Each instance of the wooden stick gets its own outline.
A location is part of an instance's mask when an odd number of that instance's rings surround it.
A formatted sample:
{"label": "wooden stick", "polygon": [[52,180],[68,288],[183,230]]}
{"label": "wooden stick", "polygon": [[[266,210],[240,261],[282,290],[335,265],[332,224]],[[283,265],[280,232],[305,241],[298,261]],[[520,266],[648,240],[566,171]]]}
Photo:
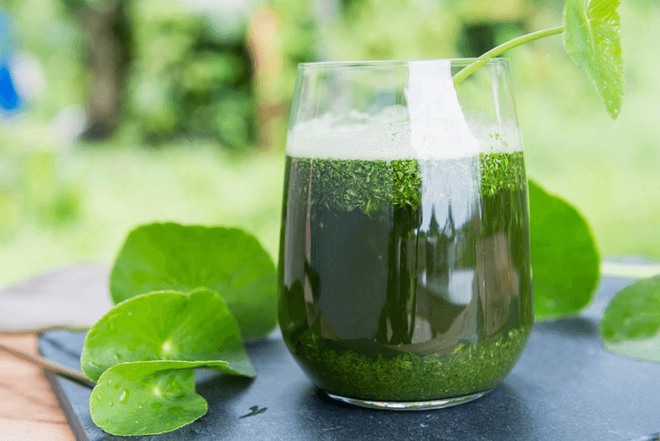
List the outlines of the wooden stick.
{"label": "wooden stick", "polygon": [[81,385],[92,388],[96,385],[81,372],[51,361],[43,357],[32,355],[5,345],[0,342],[0,350],[22,360],[37,366],[44,370],[46,370],[71,380]]}

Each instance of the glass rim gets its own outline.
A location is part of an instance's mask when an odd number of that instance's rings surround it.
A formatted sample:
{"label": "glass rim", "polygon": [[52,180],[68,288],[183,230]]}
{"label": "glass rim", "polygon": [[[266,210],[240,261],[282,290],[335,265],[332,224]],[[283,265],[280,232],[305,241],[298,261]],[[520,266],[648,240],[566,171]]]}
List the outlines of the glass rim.
{"label": "glass rim", "polygon": [[487,58],[475,57],[459,57],[457,58],[442,58],[420,59],[404,59],[382,60],[359,60],[337,61],[319,61],[298,63],[298,69],[312,69],[316,68],[333,69],[359,68],[380,67],[391,67],[404,66],[418,62],[449,62],[450,66],[464,67],[478,61],[483,61],[485,65],[503,65],[508,66],[509,62],[508,58],[500,57]]}

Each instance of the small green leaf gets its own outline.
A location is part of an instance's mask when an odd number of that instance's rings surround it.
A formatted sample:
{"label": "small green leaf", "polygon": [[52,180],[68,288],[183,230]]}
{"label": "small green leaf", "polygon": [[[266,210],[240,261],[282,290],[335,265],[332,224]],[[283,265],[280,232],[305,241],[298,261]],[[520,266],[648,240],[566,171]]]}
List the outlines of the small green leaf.
{"label": "small green leaf", "polygon": [[114,435],[129,436],[159,434],[175,430],[192,422],[206,414],[208,406],[206,400],[195,392],[194,368],[209,367],[220,369],[226,368],[229,364],[222,362],[146,361],[118,364],[106,370],[101,376],[97,385],[93,390],[90,399],[90,410],[93,422],[107,432]]}
{"label": "small green leaf", "polygon": [[531,244],[535,298],[535,314],[538,321],[559,318],[576,314],[591,302],[599,279],[600,257],[592,234],[586,221],[576,209],[564,200],[548,193],[535,183],[530,180],[530,216]]}
{"label": "small green leaf", "polygon": [[617,293],[608,306],[601,322],[601,334],[607,349],[630,357],[660,362],[660,275],[639,281]]}
{"label": "small green leaf", "polygon": [[129,234],[116,260],[110,279],[110,287],[113,299],[116,303],[146,292],[164,290],[188,291],[200,287],[211,288],[222,295],[239,324],[244,339],[261,338],[269,333],[276,325],[276,274],[274,265],[270,257],[255,238],[242,230],[217,227],[185,226],[170,223],[139,226]]}
{"label": "small green leaf", "polygon": [[221,370],[227,373],[252,377],[255,373],[243,346],[238,326],[221,297],[210,289],[202,288],[187,294],[172,291],[149,293],[129,299],[115,306],[91,328],[86,336],[81,357],[82,370],[94,382],[109,368],[120,363],[141,361],[170,360],[199,362],[220,361],[229,366]]}
{"label": "small green leaf", "polygon": [[564,44],[566,51],[573,61],[581,68],[587,71],[601,96],[611,117],[616,118],[620,111],[624,90],[623,65],[620,32],[620,19],[617,9],[619,5],[619,0],[567,0],[564,12],[564,21],[566,30]]}

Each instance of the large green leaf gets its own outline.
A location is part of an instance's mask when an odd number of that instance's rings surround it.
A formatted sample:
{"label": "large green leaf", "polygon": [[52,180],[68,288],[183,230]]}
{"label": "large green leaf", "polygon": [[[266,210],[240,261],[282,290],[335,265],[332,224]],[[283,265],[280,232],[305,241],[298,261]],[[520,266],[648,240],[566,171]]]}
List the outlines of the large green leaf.
{"label": "large green leaf", "polygon": [[601,324],[601,333],[607,349],[630,357],[660,362],[660,275],[647,279],[645,279],[625,288],[614,297],[606,309]]}
{"label": "large green leaf", "polygon": [[564,12],[564,22],[566,30],[564,44],[567,53],[575,63],[589,74],[602,98],[611,117],[616,118],[620,111],[624,90],[623,65],[620,32],[620,18],[617,11],[619,0],[567,0]]}
{"label": "large green leaf", "polygon": [[81,357],[82,370],[94,382],[109,368],[120,363],[141,361],[172,360],[198,362],[221,361],[220,370],[227,373],[253,377],[255,373],[243,346],[238,326],[221,297],[210,289],[202,288],[187,294],[173,291],[149,293],[129,299],[115,306],[91,328],[86,336]]}
{"label": "large green leaf", "polygon": [[110,289],[115,303],[146,292],[162,290],[188,291],[200,287],[207,287],[216,291],[224,298],[239,324],[244,339],[262,338],[275,327],[276,321],[276,274],[274,265],[270,257],[255,238],[242,230],[217,227],[185,226],[169,223],[140,226],[129,234],[116,260],[110,279]]}
{"label": "large green leaf", "polygon": [[530,180],[530,212],[531,244],[535,297],[535,316],[539,320],[559,318],[576,314],[592,301],[599,278],[600,257],[592,234],[586,221],[576,209],[564,200],[548,193],[535,183]]}
{"label": "large green leaf", "polygon": [[206,400],[195,392],[194,368],[203,367],[223,368],[228,363],[220,362],[145,361],[118,364],[106,370],[101,376],[97,385],[93,390],[90,399],[90,411],[93,421],[106,432],[115,435],[129,436],[159,434],[175,430],[194,421],[206,414],[208,406]]}

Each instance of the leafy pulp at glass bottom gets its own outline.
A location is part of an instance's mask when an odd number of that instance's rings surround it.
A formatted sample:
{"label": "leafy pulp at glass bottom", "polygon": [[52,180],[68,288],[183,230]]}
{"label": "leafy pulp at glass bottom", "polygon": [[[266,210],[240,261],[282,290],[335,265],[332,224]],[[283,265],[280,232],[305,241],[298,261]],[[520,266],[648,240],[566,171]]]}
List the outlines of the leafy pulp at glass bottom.
{"label": "leafy pulp at glass bottom", "polygon": [[529,333],[528,329],[521,328],[512,330],[505,336],[488,344],[478,344],[460,345],[449,355],[432,354],[422,355],[410,352],[400,352],[393,349],[388,353],[367,353],[364,349],[356,350],[345,344],[306,336],[296,345],[295,352],[306,364],[309,371],[322,382],[322,386],[338,394],[366,399],[386,399],[392,401],[418,401],[422,399],[434,399],[440,396],[459,396],[480,391],[488,391],[498,384],[509,371],[521,353]]}

